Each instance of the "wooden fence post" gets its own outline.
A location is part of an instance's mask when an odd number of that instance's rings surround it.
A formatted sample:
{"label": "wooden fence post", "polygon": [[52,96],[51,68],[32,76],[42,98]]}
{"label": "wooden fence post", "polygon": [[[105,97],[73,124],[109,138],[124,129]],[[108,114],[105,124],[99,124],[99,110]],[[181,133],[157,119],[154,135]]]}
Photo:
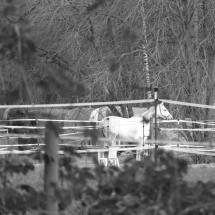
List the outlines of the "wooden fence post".
{"label": "wooden fence post", "polygon": [[[155,134],[154,129],[154,119],[152,119],[154,118],[150,119],[150,134],[149,139],[152,140],[154,139],[154,132]],[[154,155],[154,150],[150,149],[149,150],[149,155],[152,159],[153,153]],[[154,144],[152,143],[152,141],[150,145]]]}
{"label": "wooden fence post", "polygon": [[[157,142],[157,131],[158,133],[157,126],[157,109],[158,97],[157,93],[158,95],[158,88],[154,88],[154,98],[155,112],[155,139]],[[155,162],[157,166],[157,156],[158,144],[156,141],[155,146]]]}
{"label": "wooden fence post", "polygon": [[[145,134],[145,129],[144,131],[145,125],[144,119],[143,121],[143,140],[144,148],[146,148],[146,142],[144,142]],[[142,150],[140,154],[140,160],[143,160],[143,155],[147,155],[147,150],[145,151],[146,150]],[[136,151],[136,153],[137,153],[137,152]]]}
{"label": "wooden fence post", "polygon": [[[178,129],[177,135],[178,143],[177,144],[177,148],[179,148],[179,131]],[[180,126],[180,119],[178,119],[178,123],[177,127],[179,130]],[[178,157],[180,154],[179,150],[177,153]]]}
{"label": "wooden fence post", "polygon": [[[36,127],[39,127],[39,122],[37,118],[36,119]],[[40,140],[38,136],[37,140],[38,148],[40,148],[39,146],[39,142]],[[37,135],[39,133],[37,129]]]}
{"label": "wooden fence post", "polygon": [[55,126],[52,122],[48,122],[46,126],[45,135],[45,155],[44,160],[45,160],[44,181],[44,192],[46,196],[45,203],[45,213],[42,214],[48,214],[57,215],[58,213],[58,203],[55,198],[54,194],[55,190],[55,188],[58,184],[58,180],[59,172],[58,163],[59,157],[58,159],[59,140],[57,128]]}

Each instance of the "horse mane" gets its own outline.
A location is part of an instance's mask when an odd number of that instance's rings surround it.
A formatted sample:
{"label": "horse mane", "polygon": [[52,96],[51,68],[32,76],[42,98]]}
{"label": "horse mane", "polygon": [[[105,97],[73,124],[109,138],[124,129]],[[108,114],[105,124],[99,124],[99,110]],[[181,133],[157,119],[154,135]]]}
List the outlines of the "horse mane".
{"label": "horse mane", "polygon": [[140,114],[134,116],[131,118],[140,117],[144,119],[142,120],[146,123],[148,123],[152,117],[151,113],[154,112],[155,109],[153,105],[152,107],[151,107],[144,112]]}
{"label": "horse mane", "polygon": [[148,115],[152,112],[154,111],[154,106],[151,107],[142,113],[132,116],[135,117],[144,117],[149,118],[149,116]]}

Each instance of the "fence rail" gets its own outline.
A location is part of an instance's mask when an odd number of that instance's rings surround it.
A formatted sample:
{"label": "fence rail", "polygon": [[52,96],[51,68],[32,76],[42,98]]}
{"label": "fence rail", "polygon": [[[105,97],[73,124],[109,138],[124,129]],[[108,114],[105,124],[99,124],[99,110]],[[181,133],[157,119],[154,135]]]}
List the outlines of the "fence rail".
{"label": "fence rail", "polygon": [[[15,150],[5,150],[5,148],[0,149],[0,154],[29,154],[41,152],[46,154],[45,166],[44,187],[44,193],[49,194],[46,196],[45,207],[46,211],[50,214],[58,214],[57,202],[53,202],[50,197],[54,196],[54,188],[53,183],[57,185],[58,181],[58,176],[59,172],[58,167],[58,154],[64,154],[64,152],[59,150],[59,146],[60,140],[77,140],[77,137],[72,136],[71,134],[67,136],[60,135],[58,136],[55,131],[49,123],[49,126],[43,127],[32,127],[28,129],[45,129],[45,135],[21,135],[1,134],[1,137],[8,139],[9,138],[45,138],[45,151],[35,150],[27,150],[23,151]],[[153,143],[153,145],[141,147],[128,147],[130,148],[111,147],[108,149],[96,149],[78,150],[77,153],[94,153],[107,152],[112,153],[114,160],[116,156],[113,152],[121,151],[142,150],[155,149],[155,155],[157,147],[162,148],[162,149],[180,152],[185,152],[190,154],[209,155],[215,155],[215,149],[203,149],[203,146],[210,147],[215,146],[215,144],[205,142],[203,143],[199,143],[202,148],[196,146],[197,142],[162,141],[158,140],[148,140],[147,143]],[[155,95],[154,99],[139,100],[125,101],[105,102],[83,103],[62,104],[22,105],[0,105],[0,108],[4,109],[9,108],[17,108],[21,109],[32,108],[42,108],[65,107],[74,107],[95,106],[114,105],[125,104],[144,103],[155,102],[155,114],[158,100]],[[183,105],[195,107],[200,108],[206,108],[215,109],[215,106],[208,105],[196,104],[184,102],[173,101],[160,99],[160,101],[176,105]],[[136,142],[138,141],[132,140],[117,139],[118,141],[127,142]],[[186,146],[190,145],[196,148],[194,149],[184,149],[182,145]],[[78,138],[85,140],[90,140],[93,138],[81,136]],[[24,128],[24,126],[20,127],[14,126],[10,127],[6,127],[0,126],[2,128]],[[98,138],[98,141],[110,141],[109,139],[105,138]],[[155,128],[157,128],[157,124],[156,113],[155,116]],[[182,123],[182,120],[175,120],[174,122],[178,123]],[[77,127],[68,127],[65,129],[77,129]],[[62,122],[62,120],[47,120],[50,121]],[[155,139],[157,135],[157,129],[155,129]],[[196,123],[198,122],[193,122],[187,121],[187,123]],[[215,125],[212,123],[207,123],[210,125]],[[38,122],[40,120],[36,119],[34,120]],[[26,121],[30,121],[28,118]],[[205,124],[203,121],[201,124]],[[81,129],[86,129],[87,127],[83,128]],[[214,131],[212,128],[210,131]],[[14,145],[11,144],[10,147]],[[157,156],[154,157],[157,159]]]}
{"label": "fence rail", "polygon": [[[188,148],[188,145],[184,148],[182,147],[184,146],[179,147],[176,145],[170,145],[166,146],[159,146],[159,148],[166,150],[180,152],[184,152],[192,154],[207,155],[214,156],[215,154],[215,149],[197,149],[199,148],[203,148],[203,146],[194,146],[195,149],[184,149],[187,148]],[[0,153],[1,155],[6,154],[29,154],[38,153],[36,152],[44,153],[44,151],[38,150],[26,150],[22,151],[16,150],[2,150],[0,147]],[[155,147],[153,144],[152,146],[136,147],[130,147],[126,148],[115,146],[114,147],[116,151],[124,151],[143,150],[154,149]],[[77,150],[76,149],[77,153],[84,154],[89,153],[108,152],[111,150],[109,149],[85,149],[83,150]],[[59,149],[58,153],[64,155],[62,154],[67,154],[64,151],[60,150]],[[10,147],[12,146],[14,145],[10,145]],[[189,146],[190,147],[191,147],[190,145]]]}

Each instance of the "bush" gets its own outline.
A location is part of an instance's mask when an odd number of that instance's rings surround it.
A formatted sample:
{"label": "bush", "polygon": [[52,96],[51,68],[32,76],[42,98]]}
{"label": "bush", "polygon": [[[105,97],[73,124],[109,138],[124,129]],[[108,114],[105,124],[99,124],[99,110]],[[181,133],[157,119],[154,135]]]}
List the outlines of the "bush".
{"label": "bush", "polygon": [[[110,214],[159,214],[163,215],[188,214],[214,214],[215,210],[214,200],[215,196],[215,186],[214,182],[203,183],[199,182],[191,185],[184,181],[183,177],[187,171],[187,163],[183,159],[175,158],[172,154],[162,152],[158,164],[149,158],[147,158],[143,161],[139,162],[135,161],[131,158],[126,159],[124,164],[121,168],[113,167],[107,168],[98,164],[96,159],[94,168],[80,168],[75,161],[75,157],[78,156],[74,151],[69,151],[72,156],[68,155],[60,159],[60,180],[64,182],[62,187],[56,185],[55,198],[59,203],[59,209],[67,212],[72,211],[73,206],[76,205],[76,209],[84,214],[99,214],[103,215]],[[0,206],[1,210],[1,214],[15,214],[24,213],[28,211],[43,209],[43,204],[45,193],[25,184],[14,187],[8,179],[10,174],[19,173],[26,174],[28,171],[33,170],[33,164],[27,159],[20,159],[18,162],[12,159],[0,164],[1,196]]]}

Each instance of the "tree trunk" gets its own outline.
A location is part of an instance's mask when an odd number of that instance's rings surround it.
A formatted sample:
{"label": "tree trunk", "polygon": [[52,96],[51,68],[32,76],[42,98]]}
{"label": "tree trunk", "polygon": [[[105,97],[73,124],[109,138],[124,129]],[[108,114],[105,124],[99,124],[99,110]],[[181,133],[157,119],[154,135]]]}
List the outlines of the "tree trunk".
{"label": "tree trunk", "polygon": [[125,118],[128,118],[128,114],[126,105],[120,105],[121,109],[122,116]]}
{"label": "tree trunk", "polygon": [[45,157],[44,178],[44,192],[46,195],[45,207],[46,213],[42,212],[41,214],[45,214],[49,213],[50,214],[57,215],[58,213],[58,203],[55,198],[55,186],[57,186],[59,175],[59,169],[58,165],[59,159],[58,154],[59,146],[59,142],[60,142],[57,129],[53,123],[49,122],[48,122],[46,127],[45,134]]}
{"label": "tree trunk", "polygon": [[147,41],[146,30],[145,12],[144,7],[144,0],[142,2],[142,16],[143,32],[143,47],[142,45],[143,51],[143,72],[144,72],[146,77],[147,91],[147,98],[150,99],[152,98],[151,90],[150,89],[151,85],[149,69],[148,60],[148,56],[146,50]]}
{"label": "tree trunk", "polygon": [[134,116],[133,109],[132,110],[132,106],[133,105],[129,104],[127,105],[128,115],[129,118]]}
{"label": "tree trunk", "polygon": [[146,90],[147,94],[147,99],[151,99],[152,98],[151,89],[150,91],[151,85],[150,76],[148,62],[148,56],[146,52],[145,46],[143,44],[143,70],[146,76],[147,92]]}
{"label": "tree trunk", "polygon": [[[151,99],[152,98],[152,94],[150,89],[151,85],[149,69],[148,56],[146,50],[147,41],[146,30],[146,25],[144,4],[144,2],[146,1],[142,0],[142,15],[143,33],[143,39],[144,39],[142,47],[143,49],[143,73],[145,74],[146,80],[147,92],[146,90],[147,95],[147,99]],[[150,120],[150,130],[149,139],[152,139],[153,133],[153,131],[154,125],[152,120]],[[149,155],[151,154],[149,150],[144,154]],[[144,127],[143,129],[143,134],[144,132]],[[156,148],[155,150],[157,150]],[[143,137],[144,139],[144,136]],[[156,154],[156,151],[155,152]]]}

